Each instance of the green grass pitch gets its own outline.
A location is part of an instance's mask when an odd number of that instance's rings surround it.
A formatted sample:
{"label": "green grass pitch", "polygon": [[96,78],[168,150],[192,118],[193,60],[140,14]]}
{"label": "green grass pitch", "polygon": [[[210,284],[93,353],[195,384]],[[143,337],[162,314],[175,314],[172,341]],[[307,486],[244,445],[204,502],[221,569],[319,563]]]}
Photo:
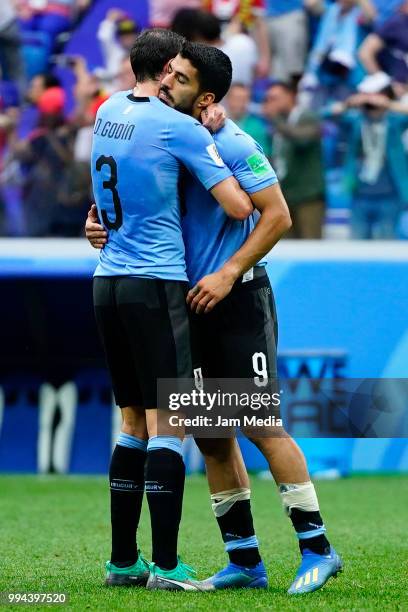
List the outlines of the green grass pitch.
{"label": "green grass pitch", "polygon": [[[377,477],[355,477],[339,481],[316,483],[329,537],[344,559],[346,571],[315,594],[292,598],[285,594],[293,577],[299,559],[296,540],[289,521],[284,516],[273,483],[252,478],[253,511],[262,554],[268,568],[270,587],[264,591],[226,591],[214,593],[176,593],[150,592],[137,588],[108,588],[103,585],[103,564],[110,554],[108,500],[108,491],[105,479],[97,477],[19,476],[1,476],[0,481],[0,591],[68,592],[70,600],[63,608],[74,610],[141,610],[152,611],[193,609],[210,611],[273,610],[408,610],[408,478],[401,476]],[[196,567],[201,579],[222,567],[226,559],[216,523],[211,513],[206,483],[203,477],[194,477],[187,480],[184,512],[180,541],[180,554],[186,562]],[[139,544],[147,557],[150,551],[148,514],[144,508],[139,535]],[[15,609],[14,605],[1,609]],[[38,610],[46,606],[34,606]]]}

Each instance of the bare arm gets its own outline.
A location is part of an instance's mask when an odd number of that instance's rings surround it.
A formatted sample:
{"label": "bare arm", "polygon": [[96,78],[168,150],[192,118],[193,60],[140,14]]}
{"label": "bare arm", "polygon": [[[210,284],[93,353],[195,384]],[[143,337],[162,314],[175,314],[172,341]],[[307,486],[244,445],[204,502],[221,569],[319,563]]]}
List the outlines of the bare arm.
{"label": "bare arm", "polygon": [[[236,219],[246,219],[253,211],[253,207],[249,196],[240,188],[238,183],[235,178],[230,177],[215,186],[211,191],[212,195],[216,198],[223,207],[227,215]],[[96,205],[92,204],[87,216],[85,227],[85,236],[93,247],[98,249],[103,248],[107,241],[107,233],[104,227],[100,223],[98,216]]]}
{"label": "bare arm", "polygon": [[276,184],[251,195],[251,199],[255,207],[261,214],[258,222],[246,241],[224,266],[224,270],[232,276],[236,280],[265,256],[281,238],[285,232],[289,230],[292,224],[288,208],[279,184]]}
{"label": "bare arm", "polygon": [[[253,211],[253,207],[249,196],[240,188],[238,183],[235,178],[230,177],[215,186],[211,191],[212,195],[217,199],[227,215],[233,218],[242,220],[248,217]],[[104,227],[101,225],[98,217],[96,205],[94,203],[88,212],[85,227],[85,236],[93,247],[98,249],[103,248],[107,241],[107,233]]]}
{"label": "bare arm", "polygon": [[397,100],[391,101],[390,101],[388,109],[392,111],[404,115],[408,115],[408,102],[403,102]]}
{"label": "bare arm", "polygon": [[230,217],[237,220],[245,220],[253,211],[253,206],[250,198],[240,187],[238,181],[233,177],[229,177],[213,187],[210,192],[224,210],[225,213]]}
{"label": "bare arm", "polygon": [[379,52],[383,49],[385,45],[383,40],[379,36],[375,34],[370,34],[364,41],[361,46],[358,53],[360,59],[363,65],[369,74],[373,74],[381,70],[381,68],[377,61],[377,56]]}
{"label": "bare arm", "polygon": [[74,95],[76,104],[73,111],[71,120],[79,127],[93,125],[94,121],[94,117],[90,115],[88,110],[89,102],[91,101],[93,92],[91,92],[90,85],[91,75],[87,68],[87,65],[85,61],[82,57],[76,57],[75,62],[72,68],[74,74],[76,78],[76,83],[74,89]]}
{"label": "bare arm", "polygon": [[260,218],[255,228],[243,245],[224,265],[220,270],[215,273],[203,277],[189,293],[187,301],[197,313],[209,313],[218,302],[228,295],[235,281],[267,254],[291,226],[291,221],[289,211],[279,185],[275,184],[251,195],[251,199],[254,205],[261,214]]}
{"label": "bare arm", "polygon": [[269,72],[271,58],[269,40],[268,32],[266,22],[263,18],[257,17],[255,22],[253,35],[258,47],[259,58],[257,68],[257,76],[260,78],[264,78],[268,76]]}

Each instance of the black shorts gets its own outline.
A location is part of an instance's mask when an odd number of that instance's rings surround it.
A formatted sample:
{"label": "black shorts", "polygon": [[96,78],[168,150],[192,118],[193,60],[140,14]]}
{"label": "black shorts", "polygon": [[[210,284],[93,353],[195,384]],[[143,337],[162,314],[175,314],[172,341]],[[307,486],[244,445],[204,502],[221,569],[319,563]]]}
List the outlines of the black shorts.
{"label": "black shorts", "polygon": [[192,378],[194,369],[199,366],[193,347],[190,313],[185,301],[188,290],[187,282],[140,278],[139,277],[95,277],[93,287],[95,317],[106,356],[116,402],[120,407],[139,406],[146,408],[157,408],[157,378]]}
{"label": "black shorts", "polygon": [[195,323],[198,341],[200,346],[202,371],[204,378],[237,378],[254,380],[258,378],[261,382],[267,377],[270,381],[277,378],[277,339],[278,331],[276,310],[272,289],[264,267],[256,267],[254,271],[254,279],[246,282],[237,281],[229,295],[214,307],[211,313],[195,315]]}

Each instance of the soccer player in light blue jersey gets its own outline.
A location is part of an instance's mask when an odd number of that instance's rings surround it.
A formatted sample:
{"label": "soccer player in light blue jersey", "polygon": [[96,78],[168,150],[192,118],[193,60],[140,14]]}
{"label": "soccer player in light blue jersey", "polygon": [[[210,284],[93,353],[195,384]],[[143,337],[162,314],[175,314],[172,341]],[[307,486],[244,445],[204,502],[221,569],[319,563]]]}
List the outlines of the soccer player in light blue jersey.
{"label": "soccer player in light blue jersey", "polygon": [[[136,276],[186,281],[184,246],[181,233],[178,182],[181,163],[195,176],[206,191],[210,191],[227,213],[237,218],[248,216],[252,209],[248,207],[248,199],[238,187],[217,151],[212,136],[198,121],[165,105],[153,94],[158,85],[155,81],[150,89],[137,86],[136,92],[119,92],[110,97],[99,109],[95,120],[91,164],[94,193],[100,217],[109,232],[109,241],[102,253],[94,276]],[[145,44],[142,38],[138,45]]]}
{"label": "soccer player in light blue jersey", "polygon": [[[196,322],[201,344],[203,373],[206,377],[225,378],[252,378],[256,375],[266,380],[276,378],[276,357],[277,323],[272,291],[261,261],[290,225],[287,209],[274,172],[258,144],[231,121],[227,121],[225,126],[214,137],[223,158],[260,213],[260,218],[256,226],[253,217],[239,222],[229,220],[217,204],[192,177],[187,175],[183,184],[185,195],[183,233],[186,246],[187,273],[192,287],[188,299],[198,316]],[[228,566],[203,583],[203,587],[210,590],[235,587],[258,588],[267,586],[266,572],[260,557],[251,514],[249,481],[236,441],[232,439],[196,439],[205,457],[214,511],[230,558]],[[251,438],[268,460],[274,478],[278,485],[284,507],[291,519],[299,539],[302,561],[289,593],[305,593],[316,590],[341,569],[341,560],[327,540],[314,487],[310,480],[303,454],[291,438],[284,434],[280,437]],[[169,63],[168,73],[162,81],[160,97],[167,103],[198,118],[205,106],[213,101],[212,94],[222,73],[223,54],[218,50],[200,45],[186,44],[176,58]],[[88,222],[87,235],[96,247],[105,240],[98,227]],[[207,90],[207,96],[198,95]]]}
{"label": "soccer player in light blue jersey", "polygon": [[[112,555],[106,567],[108,585],[145,584],[148,576],[147,565],[136,546],[136,532],[145,488],[151,517],[152,537],[152,565],[164,588],[200,590],[188,567],[177,558],[177,544],[184,486],[185,470],[181,449],[184,428],[166,427],[158,409],[157,379],[192,378],[201,368],[194,354],[186,297],[188,289],[178,194],[178,183],[182,163],[212,195],[229,215],[242,220],[253,210],[252,204],[220,157],[210,133],[198,121],[163,104],[157,96],[164,65],[176,54],[180,46],[180,37],[170,32],[151,30],[139,35],[132,49],[130,58],[137,85],[132,92],[117,92],[99,108],[95,122],[91,164],[93,187],[99,215],[108,231],[109,242],[102,251],[94,277],[94,305],[96,319],[111,376],[116,401],[122,410],[123,424],[110,466],[112,537]],[[220,95],[224,95],[229,87],[227,83]]]}
{"label": "soccer player in light blue jersey", "polygon": [[[261,215],[256,227],[252,216],[241,222],[229,220],[212,199],[190,175],[185,184],[185,215],[183,219],[183,234],[186,247],[187,271],[191,287],[188,299],[195,313],[206,313],[196,319],[204,377],[276,380],[277,319],[272,290],[262,260],[290,225],[289,215],[274,172],[259,145],[228,119],[226,125],[214,135],[219,152]],[[279,489],[284,507],[291,519],[299,539],[302,561],[289,592],[293,594],[310,592],[319,588],[341,569],[341,560],[326,538],[317,498],[303,454],[292,438],[282,431],[259,438],[252,432],[245,432],[264,454]],[[234,440],[195,439],[205,457],[214,510],[230,557],[229,566],[205,582],[208,589],[229,588],[233,586],[261,587],[266,585],[249,509],[249,481]],[[168,73],[162,81],[160,97],[169,104],[198,118],[203,109],[197,94],[200,88],[213,91],[224,55],[217,49],[203,45],[185,45],[179,55],[169,63]],[[180,83],[180,76],[184,77],[186,84]]]}

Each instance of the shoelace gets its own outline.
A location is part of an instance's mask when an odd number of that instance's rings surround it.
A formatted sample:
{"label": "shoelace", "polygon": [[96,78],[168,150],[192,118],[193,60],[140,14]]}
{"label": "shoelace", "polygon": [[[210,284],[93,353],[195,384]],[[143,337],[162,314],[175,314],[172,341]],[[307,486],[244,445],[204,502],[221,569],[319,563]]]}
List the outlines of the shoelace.
{"label": "shoelace", "polygon": [[197,571],[193,568],[185,563],[178,557],[178,562],[181,566],[184,571],[192,577],[198,576],[197,575]]}
{"label": "shoelace", "polygon": [[[197,573],[195,569],[185,563],[178,557],[177,556],[178,562],[178,568],[180,565],[180,569],[184,570],[186,574],[193,578],[197,575]],[[149,570],[151,574],[155,574],[156,568],[157,567],[156,563],[152,562],[148,564]]]}

